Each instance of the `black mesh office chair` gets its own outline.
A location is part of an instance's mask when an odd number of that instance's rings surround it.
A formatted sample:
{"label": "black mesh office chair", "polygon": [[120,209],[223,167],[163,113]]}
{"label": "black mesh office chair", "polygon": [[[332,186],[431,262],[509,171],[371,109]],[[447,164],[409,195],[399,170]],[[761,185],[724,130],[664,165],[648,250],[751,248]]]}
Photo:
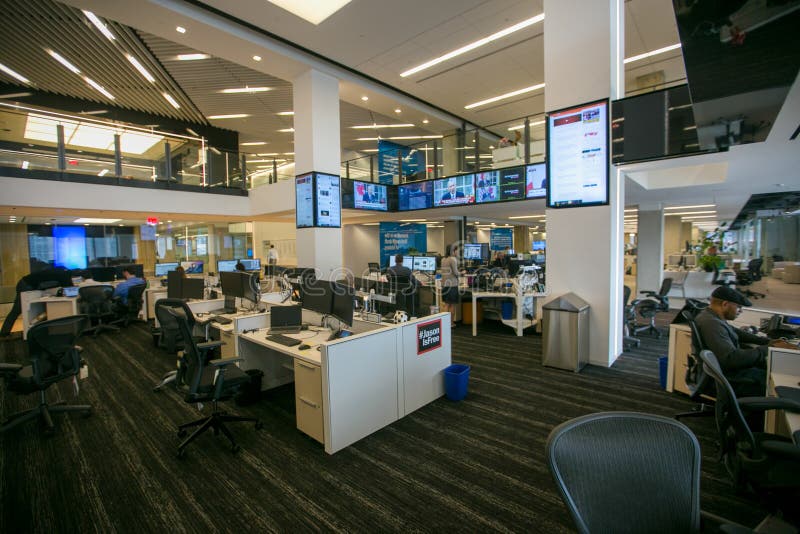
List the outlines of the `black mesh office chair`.
{"label": "black mesh office chair", "polygon": [[38,406],[10,416],[0,429],[2,433],[28,421],[39,418],[48,434],[54,430],[51,414],[56,413],[74,412],[90,415],[92,408],[88,405],[64,405],[65,401],[48,404],[45,390],[59,381],[71,378],[80,373],[81,361],[80,354],[83,349],[75,344],[77,339],[89,324],[89,318],[83,314],[40,322],[30,328],[26,339],[31,365],[0,364],[0,375],[4,380],[7,390],[20,394],[40,393],[40,401]]}
{"label": "black mesh office chair", "polygon": [[706,349],[694,319],[697,313],[687,309],[681,310],[681,315],[690,328],[692,343],[692,352],[688,357],[685,378],[686,385],[690,393],[690,399],[698,404],[690,411],[677,414],[674,418],[679,420],[685,417],[710,417],[714,415],[713,403],[707,403],[702,396],[714,398],[715,394],[714,380],[704,371],[703,364],[699,357],[700,352]]}
{"label": "black mesh office chair", "polygon": [[143,305],[143,295],[146,288],[146,284],[139,284],[129,288],[126,303],[122,303],[120,298],[116,305],[116,312],[118,317],[113,324],[121,324],[126,327],[132,322],[138,321],[145,322],[138,317]]}
{"label": "black mesh office chair", "polygon": [[417,286],[415,282],[411,277],[405,276],[394,276],[390,270],[387,275],[387,279],[389,286],[389,291],[395,294],[396,310],[400,310],[404,311],[411,317],[416,316],[416,308]]}
{"label": "black mesh office chair", "polygon": [[633,347],[639,347],[640,343],[640,340],[630,335],[635,323],[635,310],[633,306],[629,304],[629,301],[632,290],[629,286],[624,286],[623,297],[623,349],[627,350]]}
{"label": "black mesh office chair", "polygon": [[[189,325],[189,331],[194,333],[196,325],[207,326],[210,321],[198,321],[186,303],[181,299],[167,299],[156,300],[154,311],[159,323],[158,328],[153,328],[153,335],[157,345],[171,354],[184,350],[186,341],[175,314],[185,317]],[[158,384],[152,389],[157,392],[161,390],[167,385],[175,382],[178,371],[173,370],[166,373]],[[208,342],[208,333],[207,329],[204,336],[191,335],[196,343]]]}
{"label": "black mesh office chair", "polygon": [[650,291],[641,291],[645,298],[635,300],[631,303],[637,314],[649,322],[642,324],[636,324],[633,330],[635,334],[642,332],[646,332],[654,334],[660,339],[662,332],[655,326],[655,318],[658,312],[669,311],[669,300],[667,296],[672,286],[672,278],[664,278],[658,292]]}
{"label": "black mesh office chair", "polygon": [[649,414],[625,412],[604,412],[576,418],[559,425],[549,435],[546,445],[548,466],[579,532],[698,532],[700,528],[700,448],[696,437],[685,425],[668,418]]}
{"label": "black mesh office chair", "polygon": [[109,323],[114,320],[115,316],[113,297],[114,288],[110,285],[91,285],[79,287],[79,298],[78,303],[80,311],[88,316],[92,325],[84,333],[92,332],[96,338],[101,332],[108,331],[118,332],[120,328]]}
{"label": "black mesh office chair", "polygon": [[773,397],[736,397],[733,388],[724,375],[716,356],[709,350],[699,353],[706,371],[716,383],[716,421],[719,435],[721,456],[735,486],[740,489],[750,489],[762,497],[769,495],[764,503],[781,504],[784,497],[791,512],[800,501],[800,447],[789,438],[763,432],[753,432],[745,419],[745,414],[762,413],[768,410],[780,409],[800,413],[800,403],[789,399]]}
{"label": "black mesh office chair", "polygon": [[370,274],[374,273],[379,274],[380,272],[380,267],[379,263],[375,262],[368,262],[368,271]]}
{"label": "black mesh office chair", "polygon": [[178,437],[185,437],[189,428],[198,427],[178,446],[178,457],[184,456],[186,447],[207,430],[213,429],[215,435],[222,433],[228,438],[233,453],[241,449],[224,423],[233,422],[253,422],[257,430],[263,427],[258,419],[231,415],[219,410],[218,402],[227,400],[237,393],[240,386],[249,382],[250,377],[233,364],[242,361],[242,358],[220,359],[209,359],[208,355],[213,349],[222,345],[221,340],[204,343],[196,343],[192,337],[186,316],[170,308],[167,312],[173,314],[186,341],[181,364],[182,372],[178,375],[186,392],[184,399],[187,403],[212,402],[212,413],[205,417],[178,426]]}

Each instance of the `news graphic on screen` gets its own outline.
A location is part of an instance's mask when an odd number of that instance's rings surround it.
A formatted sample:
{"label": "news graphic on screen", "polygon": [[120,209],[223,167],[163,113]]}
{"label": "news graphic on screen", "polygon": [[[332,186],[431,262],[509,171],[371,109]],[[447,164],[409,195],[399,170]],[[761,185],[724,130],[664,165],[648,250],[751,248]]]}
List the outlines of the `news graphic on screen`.
{"label": "news graphic on screen", "polygon": [[430,208],[433,206],[433,181],[422,181],[398,186],[398,195],[399,199],[398,206],[399,211],[405,211]]}
{"label": "news graphic on screen", "polygon": [[482,257],[481,250],[481,244],[468,243],[463,245],[463,259],[468,260],[481,261]]}
{"label": "news graphic on screen", "polygon": [[526,166],[526,198],[544,198],[546,195],[547,181],[546,166],[543,162],[536,164],[531,164]]}
{"label": "news graphic on screen", "polygon": [[306,228],[314,226],[314,208],[313,195],[314,191],[313,182],[313,173],[308,174],[296,177],[295,182],[296,206],[296,228]]}
{"label": "news graphic on screen", "polygon": [[261,271],[261,260],[257,258],[255,259],[241,259],[240,261],[244,267],[246,271]]}
{"label": "news graphic on screen", "polygon": [[316,226],[323,227],[341,227],[341,204],[340,177],[333,175],[320,173],[316,173]]}
{"label": "news graphic on screen", "polygon": [[359,209],[385,211],[388,209],[387,196],[387,187],[384,185],[355,181],[353,182],[354,196],[354,208]]}
{"label": "news graphic on screen", "polygon": [[474,174],[465,175],[435,180],[434,183],[434,206],[439,207],[455,205],[472,204],[475,202],[474,186]]}
{"label": "news graphic on screen", "polygon": [[608,176],[609,172],[608,137],[608,100],[603,100],[552,112],[547,115],[547,155],[546,159],[548,183],[547,192],[547,206],[551,208],[565,208],[608,204]]}
{"label": "news graphic on screen", "polygon": [[218,260],[217,265],[217,273],[226,272],[232,272],[236,271],[237,260]]}
{"label": "news graphic on screen", "polygon": [[526,198],[526,178],[524,166],[516,166],[498,171],[500,175],[500,199],[504,201],[509,200],[522,200]]}
{"label": "news graphic on screen", "polygon": [[436,258],[432,256],[413,256],[413,270],[417,271],[426,272],[435,272],[436,268]]}
{"label": "news graphic on screen", "polygon": [[500,171],[488,171],[475,174],[475,182],[476,186],[475,193],[477,203],[481,203],[492,202],[500,200]]}
{"label": "news graphic on screen", "polygon": [[204,270],[204,261],[200,260],[193,261],[183,261],[179,263],[183,267],[185,274],[202,274]]}
{"label": "news graphic on screen", "polygon": [[536,251],[545,250],[546,246],[546,242],[543,240],[539,240],[537,241],[533,241],[532,246],[532,251]]}

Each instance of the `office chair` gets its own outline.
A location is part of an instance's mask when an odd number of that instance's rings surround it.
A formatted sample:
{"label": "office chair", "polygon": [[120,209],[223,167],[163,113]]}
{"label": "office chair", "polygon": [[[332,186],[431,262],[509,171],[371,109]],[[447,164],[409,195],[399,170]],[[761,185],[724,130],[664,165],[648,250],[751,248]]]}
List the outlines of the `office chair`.
{"label": "office chair", "polygon": [[182,385],[187,389],[184,399],[187,403],[200,403],[212,401],[212,413],[205,417],[178,426],[178,438],[186,437],[189,428],[198,427],[178,446],[178,456],[183,458],[187,446],[206,431],[212,428],[216,436],[221,432],[230,442],[232,452],[238,452],[240,448],[225,423],[232,422],[253,422],[257,430],[263,426],[258,419],[231,415],[219,410],[218,402],[230,399],[237,392],[240,386],[250,381],[250,377],[233,364],[244,360],[242,358],[218,359],[209,359],[210,351],[224,344],[221,340],[197,344],[192,336],[187,317],[174,309],[168,309],[168,313],[172,314],[179,326],[183,339],[187,340],[181,360],[182,371],[179,375]]}
{"label": "office chair", "polygon": [[79,374],[81,365],[80,353],[82,349],[74,343],[89,324],[89,319],[85,314],[38,322],[29,329],[27,337],[28,352],[31,364],[27,366],[12,364],[0,364],[0,375],[4,380],[7,390],[20,394],[27,394],[40,391],[40,401],[38,406],[12,415],[0,428],[0,434],[32,419],[39,419],[44,426],[45,432],[52,433],[54,429],[52,413],[78,412],[90,416],[92,409],[90,405],[65,405],[65,401],[59,401],[52,404],[47,403],[46,391],[51,385]]}
{"label": "office chair", "polygon": [[115,332],[119,331],[119,327],[110,324],[115,315],[112,297],[113,297],[114,288],[110,285],[91,285],[79,287],[79,298],[78,302],[80,311],[88,316],[93,326],[84,331],[84,333],[93,332],[93,337],[97,337],[101,332],[107,331],[111,331]]}
{"label": "office chair", "polygon": [[387,278],[389,285],[390,291],[395,294],[396,309],[406,311],[410,317],[416,316],[416,304],[417,288],[415,282],[411,277],[403,276],[394,276],[390,270]]}
{"label": "office chair", "polygon": [[659,311],[669,311],[669,300],[667,296],[672,286],[672,278],[664,278],[658,292],[650,291],[640,291],[646,298],[634,300],[631,304],[639,315],[643,318],[648,319],[648,322],[644,324],[635,324],[633,330],[635,334],[644,331],[655,334],[657,338],[660,338],[662,333],[655,325],[655,317]]}
{"label": "office chair", "polygon": [[118,315],[117,319],[113,321],[113,324],[121,324],[126,327],[132,322],[136,321],[145,322],[138,317],[143,305],[143,295],[146,288],[146,284],[139,284],[129,288],[127,299],[127,303],[123,304],[119,298],[115,298],[116,302],[116,310]]}
{"label": "office chair", "polygon": [[604,412],[584,416],[564,422],[552,430],[546,442],[548,466],[579,532],[615,532],[621,529],[631,532],[699,532],[701,519],[700,502],[700,448],[696,437],[685,425],[665,417],[634,412]]}
{"label": "office chair", "polygon": [[703,395],[714,398],[716,393],[713,379],[704,371],[703,364],[699,357],[699,353],[706,349],[694,319],[697,313],[686,309],[681,311],[681,315],[690,328],[692,343],[692,352],[688,357],[685,381],[690,393],[689,398],[698,404],[690,411],[676,414],[675,419],[679,420],[685,417],[710,417],[714,415],[713,403],[708,405],[704,400]]}
{"label": "office chair", "polygon": [[[154,339],[158,345],[172,355],[184,349],[186,342],[178,322],[175,318],[175,314],[185,317],[189,325],[189,331],[194,332],[195,325],[206,326],[205,336],[191,336],[197,344],[209,341],[207,327],[210,321],[198,321],[186,303],[181,299],[166,299],[156,300],[154,310],[160,326],[152,330]],[[157,392],[167,385],[176,381],[178,371],[173,370],[166,373],[161,381],[152,389]]]}
{"label": "office chair", "polygon": [[699,355],[706,371],[716,383],[717,396],[715,413],[720,443],[721,457],[736,489],[750,489],[760,496],[770,495],[765,504],[775,503],[784,495],[792,498],[786,502],[791,507],[796,507],[800,490],[800,447],[789,438],[764,432],[754,432],[746,422],[745,414],[763,413],[768,410],[777,409],[800,413],[800,403],[789,399],[773,397],[745,397],[737,399],[732,386],[726,378],[716,357],[711,351],[704,350]]}
{"label": "office chair", "polygon": [[633,306],[629,305],[629,301],[632,290],[629,286],[624,286],[623,297],[623,349],[627,350],[633,347],[639,347],[640,343],[640,339],[630,336],[632,327],[635,323],[635,310]]}
{"label": "office chair", "polygon": [[368,273],[370,274],[374,273],[379,274],[380,272],[380,266],[378,262],[368,262]]}

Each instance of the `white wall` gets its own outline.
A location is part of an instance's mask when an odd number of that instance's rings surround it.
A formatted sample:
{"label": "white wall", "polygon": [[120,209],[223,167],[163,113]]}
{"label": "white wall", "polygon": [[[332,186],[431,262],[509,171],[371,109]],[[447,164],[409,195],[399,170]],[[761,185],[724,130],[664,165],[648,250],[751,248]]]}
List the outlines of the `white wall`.
{"label": "white wall", "polygon": [[[682,222],[680,216],[664,216],[663,247],[664,258],[671,254],[684,250]],[[638,239],[641,245],[641,234]]]}
{"label": "white wall", "polygon": [[266,263],[269,246],[263,243],[268,240],[270,244],[274,244],[279,256],[278,264],[284,266],[297,266],[296,245],[296,229],[294,223],[258,222],[253,222],[253,240],[255,256],[262,259],[262,263]]}
{"label": "white wall", "polygon": [[435,228],[427,227],[427,251],[432,251],[437,252],[443,255],[445,246],[444,232],[444,228]]}
{"label": "white wall", "polygon": [[379,262],[379,226],[347,225],[342,228],[343,254],[343,266],[351,271],[357,276],[361,276],[366,271],[368,262]]}

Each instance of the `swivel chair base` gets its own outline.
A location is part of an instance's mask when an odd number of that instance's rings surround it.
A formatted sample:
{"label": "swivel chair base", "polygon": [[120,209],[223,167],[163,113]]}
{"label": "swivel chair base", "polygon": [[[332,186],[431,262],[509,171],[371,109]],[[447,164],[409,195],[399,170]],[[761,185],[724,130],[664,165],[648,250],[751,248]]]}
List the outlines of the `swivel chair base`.
{"label": "swivel chair base", "polygon": [[177,371],[170,371],[163,376],[162,379],[153,389],[154,392],[158,392],[162,390],[166,386],[169,384],[175,384],[177,377]]}
{"label": "swivel chair base", "polygon": [[257,430],[262,428],[263,424],[256,418],[229,415],[223,411],[218,411],[216,402],[213,402],[213,412],[208,416],[189,423],[183,424],[178,427],[178,437],[181,438],[186,436],[188,428],[198,427],[194,432],[179,445],[177,455],[180,459],[186,455],[186,447],[193,441],[208,430],[213,429],[215,436],[221,432],[227,437],[230,443],[232,452],[238,452],[241,448],[236,442],[232,434],[225,424],[228,422],[250,422],[254,423]]}
{"label": "swivel chair base", "polygon": [[691,411],[679,413],[674,416],[674,420],[675,419],[680,421],[683,418],[708,417],[715,417],[715,406],[702,403],[694,407]]}
{"label": "swivel chair base", "polygon": [[640,340],[637,338],[629,336],[623,336],[623,349],[626,350],[632,347],[638,348],[640,345]]}
{"label": "swivel chair base", "polygon": [[662,334],[661,330],[656,327],[653,320],[651,323],[642,325],[637,325],[633,330],[636,335],[642,332],[645,332],[649,334],[655,334],[656,338],[660,339]]}
{"label": "swivel chair base", "polygon": [[119,332],[120,328],[116,326],[109,324],[104,323],[100,323],[96,325],[85,330],[82,334],[87,334],[92,333],[92,337],[95,338],[101,333],[105,331]]}
{"label": "swivel chair base", "polygon": [[36,419],[40,419],[44,427],[44,431],[49,434],[53,433],[55,427],[54,426],[51,414],[72,412],[81,413],[87,416],[92,414],[92,407],[89,405],[65,405],[66,401],[58,401],[52,404],[47,403],[44,391],[41,391],[41,401],[39,406],[13,414],[5,421],[0,429],[0,434],[12,429],[26,422]]}

